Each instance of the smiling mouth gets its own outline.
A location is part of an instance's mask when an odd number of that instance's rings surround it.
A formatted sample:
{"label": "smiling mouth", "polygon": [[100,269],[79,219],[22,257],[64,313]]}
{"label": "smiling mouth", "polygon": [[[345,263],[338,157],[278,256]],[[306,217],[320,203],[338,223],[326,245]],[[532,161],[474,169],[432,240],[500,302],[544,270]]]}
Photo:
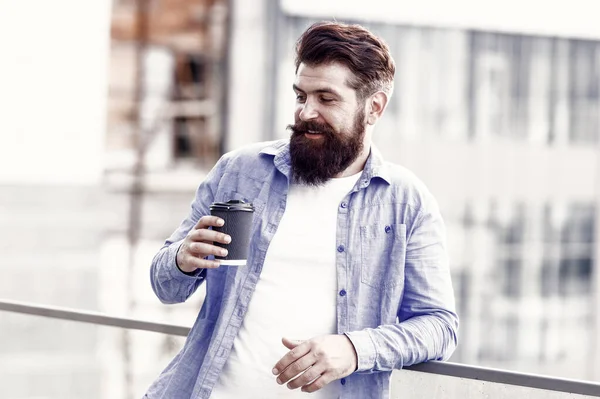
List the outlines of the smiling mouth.
{"label": "smiling mouth", "polygon": [[320,139],[324,136],[323,133],[311,131],[306,131],[304,135],[305,135],[305,137],[312,140],[316,140]]}

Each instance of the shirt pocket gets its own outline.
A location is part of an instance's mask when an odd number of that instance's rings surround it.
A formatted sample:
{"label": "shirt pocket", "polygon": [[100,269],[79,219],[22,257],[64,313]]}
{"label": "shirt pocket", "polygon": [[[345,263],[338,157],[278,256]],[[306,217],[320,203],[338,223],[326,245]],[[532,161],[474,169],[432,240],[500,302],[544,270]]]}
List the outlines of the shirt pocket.
{"label": "shirt pocket", "polygon": [[406,224],[375,224],[360,227],[361,269],[361,279],[362,283],[375,288],[390,288],[404,282],[403,274],[406,252]]}

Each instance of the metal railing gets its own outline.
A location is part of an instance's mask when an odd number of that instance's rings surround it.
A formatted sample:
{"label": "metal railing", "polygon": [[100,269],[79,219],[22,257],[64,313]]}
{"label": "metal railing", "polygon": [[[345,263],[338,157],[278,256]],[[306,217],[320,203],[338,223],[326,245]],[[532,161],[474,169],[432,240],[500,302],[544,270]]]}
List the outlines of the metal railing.
{"label": "metal railing", "polygon": [[[513,372],[504,370],[472,366],[446,362],[433,361],[404,368],[408,370],[460,378],[546,390],[600,397],[600,383],[551,377],[541,375]],[[138,319],[109,316],[98,312],[86,311],[60,307],[32,304],[18,301],[0,300],[0,311],[4,311],[93,324],[160,333],[178,336],[186,336],[190,332],[190,327],[147,321]]]}

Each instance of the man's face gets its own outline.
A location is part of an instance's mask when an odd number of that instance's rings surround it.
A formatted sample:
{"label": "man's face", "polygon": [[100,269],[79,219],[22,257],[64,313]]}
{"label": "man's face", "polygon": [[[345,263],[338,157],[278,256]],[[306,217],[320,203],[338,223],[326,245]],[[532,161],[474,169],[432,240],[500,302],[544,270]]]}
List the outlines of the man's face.
{"label": "man's face", "polygon": [[312,66],[300,64],[293,87],[296,95],[295,123],[287,127],[292,131],[290,143],[290,152],[294,177],[297,181],[312,185],[319,185],[342,172],[355,161],[364,148],[365,126],[366,128],[364,100],[358,103],[356,91],[346,84],[353,75],[348,68],[340,64],[331,64]]}

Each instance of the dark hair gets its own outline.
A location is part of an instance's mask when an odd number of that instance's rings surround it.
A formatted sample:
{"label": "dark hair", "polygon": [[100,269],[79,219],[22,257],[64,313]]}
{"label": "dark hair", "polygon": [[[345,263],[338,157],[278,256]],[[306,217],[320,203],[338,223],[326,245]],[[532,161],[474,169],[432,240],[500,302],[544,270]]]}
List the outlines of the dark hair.
{"label": "dark hair", "polygon": [[335,22],[320,22],[312,25],[301,35],[296,44],[296,57],[295,62],[296,74],[301,63],[311,66],[332,63],[341,63],[350,69],[355,77],[348,83],[357,93],[360,100],[380,90],[391,96],[395,69],[395,64],[388,47],[382,40],[360,25],[351,25]]}

